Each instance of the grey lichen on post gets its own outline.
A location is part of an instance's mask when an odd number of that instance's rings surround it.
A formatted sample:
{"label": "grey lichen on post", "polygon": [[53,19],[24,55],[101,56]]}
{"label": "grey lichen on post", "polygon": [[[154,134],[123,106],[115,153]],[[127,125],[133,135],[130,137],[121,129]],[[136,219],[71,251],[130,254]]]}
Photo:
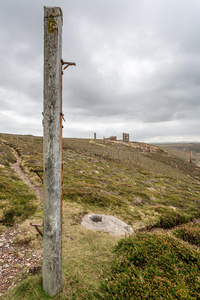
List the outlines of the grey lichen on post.
{"label": "grey lichen on post", "polygon": [[50,296],[54,296],[62,289],[62,260],[61,237],[61,178],[60,174],[61,170],[61,161],[60,132],[60,105],[61,93],[60,89],[61,83],[61,69],[62,47],[62,10],[58,7],[44,7],[44,104],[43,108],[44,118],[43,158],[44,170],[43,201],[43,223],[44,227],[43,238],[43,288]]}

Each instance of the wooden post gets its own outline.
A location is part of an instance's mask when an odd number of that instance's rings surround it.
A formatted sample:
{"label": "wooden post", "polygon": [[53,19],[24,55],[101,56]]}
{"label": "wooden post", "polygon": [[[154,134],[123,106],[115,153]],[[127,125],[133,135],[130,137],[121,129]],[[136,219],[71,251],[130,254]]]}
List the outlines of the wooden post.
{"label": "wooden post", "polygon": [[94,140],[96,140],[96,133],[94,133]]}
{"label": "wooden post", "polygon": [[58,7],[44,7],[44,128],[43,151],[44,170],[43,203],[43,224],[44,228],[43,235],[43,288],[50,296],[54,296],[62,289],[62,261],[61,238],[61,154],[61,144],[60,139],[61,131],[60,127],[61,99],[61,69],[62,47],[62,10]]}

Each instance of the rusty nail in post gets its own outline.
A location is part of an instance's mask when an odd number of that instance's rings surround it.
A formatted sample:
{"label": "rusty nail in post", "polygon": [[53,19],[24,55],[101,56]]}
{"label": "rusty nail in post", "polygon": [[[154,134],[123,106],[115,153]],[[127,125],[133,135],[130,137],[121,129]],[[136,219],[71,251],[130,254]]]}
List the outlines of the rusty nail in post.
{"label": "rusty nail in post", "polygon": [[44,227],[42,226],[43,225],[30,223],[30,225],[35,227],[39,234],[43,237],[43,233],[42,232],[38,227]]}
{"label": "rusty nail in post", "polygon": [[66,65],[63,70],[64,70],[70,66],[76,66],[76,63],[72,62],[64,62],[61,58],[61,63],[62,65]]}
{"label": "rusty nail in post", "polygon": [[30,172],[32,172],[36,173],[42,182],[43,184],[43,179],[40,175],[39,172],[43,172],[43,170],[36,170],[30,169]]}

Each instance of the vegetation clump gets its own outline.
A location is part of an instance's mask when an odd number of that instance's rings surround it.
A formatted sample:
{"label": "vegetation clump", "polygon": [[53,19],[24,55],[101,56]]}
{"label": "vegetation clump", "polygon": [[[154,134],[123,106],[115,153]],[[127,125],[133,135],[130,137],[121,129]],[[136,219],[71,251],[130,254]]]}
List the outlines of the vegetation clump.
{"label": "vegetation clump", "polygon": [[192,216],[185,213],[185,214],[180,212],[166,207],[167,208],[160,208],[154,209],[157,211],[161,213],[160,217],[158,221],[155,225],[154,227],[159,227],[165,229],[169,229],[174,227],[180,224],[188,223],[192,218]]}
{"label": "vegetation clump", "polygon": [[198,224],[189,224],[175,230],[174,233],[176,237],[183,239],[183,240],[188,242],[197,246],[200,247],[200,225]]}
{"label": "vegetation clump", "polygon": [[186,247],[176,240],[170,237],[160,235],[143,233],[121,240],[116,248],[116,256],[112,264],[111,275],[107,282],[102,286],[105,294],[105,299],[178,299],[200,299],[200,282],[199,280],[200,262],[199,252]]}

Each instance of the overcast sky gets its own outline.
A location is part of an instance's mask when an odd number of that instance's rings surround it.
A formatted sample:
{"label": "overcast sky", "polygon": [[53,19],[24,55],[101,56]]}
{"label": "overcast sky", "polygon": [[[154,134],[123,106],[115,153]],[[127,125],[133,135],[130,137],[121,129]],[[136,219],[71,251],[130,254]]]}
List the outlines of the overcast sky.
{"label": "overcast sky", "polygon": [[122,132],[128,132],[132,141],[158,142],[175,141],[200,141],[200,0],[70,0],[66,1],[52,0],[1,0],[0,23],[0,132],[7,133],[42,135],[43,87],[43,23],[44,13],[43,6],[60,6],[63,12],[63,60],[76,62],[77,66],[68,68],[65,72],[63,80],[63,109],[65,117],[64,137],[93,137],[93,133],[97,132],[97,138],[108,137],[115,134],[122,139]]}

